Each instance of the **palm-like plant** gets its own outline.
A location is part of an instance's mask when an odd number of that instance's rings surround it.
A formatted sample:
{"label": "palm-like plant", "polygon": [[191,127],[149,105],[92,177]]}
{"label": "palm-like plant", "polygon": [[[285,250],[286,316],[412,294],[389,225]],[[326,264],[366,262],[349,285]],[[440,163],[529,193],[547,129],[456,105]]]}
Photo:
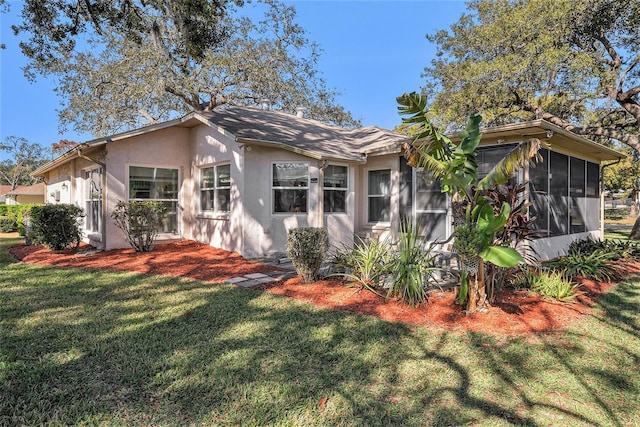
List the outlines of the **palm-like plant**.
{"label": "palm-like plant", "polygon": [[523,260],[522,256],[512,247],[495,244],[496,236],[503,228],[509,215],[511,207],[506,201],[501,205],[497,214],[482,195],[484,191],[495,185],[506,183],[514,171],[537,159],[542,143],[539,139],[531,139],[515,148],[493,167],[485,177],[478,181],[477,151],[481,138],[480,128],[481,116],[477,115],[471,116],[465,128],[459,135],[461,139],[459,144],[454,143],[431,122],[425,97],[414,92],[397,98],[399,113],[403,116],[403,122],[409,124],[411,133],[415,136],[413,142],[407,145],[405,155],[410,166],[424,168],[442,181],[442,191],[452,195],[454,222],[456,226],[454,246],[462,253],[473,254],[472,263],[462,263],[460,276],[459,303],[467,302],[467,312],[474,312],[478,307],[487,304],[484,286],[484,261],[503,267],[513,267]]}

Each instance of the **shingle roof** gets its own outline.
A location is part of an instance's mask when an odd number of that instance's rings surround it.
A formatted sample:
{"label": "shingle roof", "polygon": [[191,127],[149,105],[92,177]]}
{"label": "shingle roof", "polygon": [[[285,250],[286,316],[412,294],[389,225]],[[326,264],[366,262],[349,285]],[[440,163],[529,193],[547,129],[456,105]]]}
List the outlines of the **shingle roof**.
{"label": "shingle roof", "polygon": [[13,191],[9,191],[6,195],[44,195],[45,188],[45,184],[42,182],[36,184],[28,186],[17,186]]}
{"label": "shingle roof", "polygon": [[350,130],[275,110],[266,110],[249,107],[230,107],[212,112],[192,112],[180,118],[135,129],[85,142],[75,147],[34,171],[33,176],[41,176],[48,171],[78,156],[79,151],[89,147],[99,146],[135,136],[175,126],[189,128],[202,124],[223,130],[235,138],[240,143],[261,144],[298,152],[319,159],[341,159],[347,161],[365,162],[368,153],[399,152],[402,144],[408,140],[406,136],[373,126],[354,129]]}
{"label": "shingle roof", "polygon": [[11,190],[11,185],[0,185],[0,196],[4,195]]}
{"label": "shingle roof", "polygon": [[369,152],[392,147],[398,147],[407,140],[406,136],[373,126],[358,128],[352,130],[330,125],[311,119],[302,118],[276,110],[265,110],[248,107],[232,107],[226,109],[197,114],[206,119],[211,126],[220,127],[232,134],[240,141],[273,144],[281,147],[286,146],[293,148],[320,158],[330,158],[354,161],[362,161]]}

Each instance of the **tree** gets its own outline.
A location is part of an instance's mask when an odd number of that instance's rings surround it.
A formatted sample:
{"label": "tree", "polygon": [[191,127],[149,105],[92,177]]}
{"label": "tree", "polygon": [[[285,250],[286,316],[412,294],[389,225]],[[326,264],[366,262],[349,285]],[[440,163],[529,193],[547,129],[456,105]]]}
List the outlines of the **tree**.
{"label": "tree", "polygon": [[637,189],[637,180],[640,176],[640,162],[638,158],[638,154],[629,148],[621,150],[629,155],[619,163],[611,165],[604,170],[604,179],[605,189],[612,192],[623,191],[627,191],[632,192]]}
{"label": "tree", "polygon": [[19,185],[31,185],[38,181],[29,175],[38,167],[50,159],[44,147],[36,143],[31,143],[23,137],[8,136],[5,141],[0,142],[0,150],[9,154],[10,158],[0,162],[0,179],[8,185],[10,185],[12,190]]}
{"label": "tree", "polygon": [[[633,201],[630,212],[630,216],[638,216],[638,200],[640,193],[640,163],[639,154],[628,147],[621,150],[627,153],[627,157],[618,163],[615,163],[604,169],[603,175],[604,189],[612,193],[622,191]],[[640,229],[640,223],[635,227]],[[640,234],[636,234],[633,236],[640,236]],[[634,237],[635,241],[639,237]]]}
{"label": "tree", "polygon": [[437,56],[425,70],[426,93],[436,93],[431,106],[442,115],[445,123],[452,123],[475,112],[482,112],[490,125],[539,118],[547,120],[577,134],[597,140],[615,139],[640,153],[640,106],[637,101],[640,87],[640,2],[624,0],[526,0],[472,0],[468,3],[469,11],[448,29],[426,36],[437,45]]}
{"label": "tree", "polygon": [[[111,32],[119,34],[125,39],[140,45],[145,41],[146,36],[153,34],[159,41],[168,37],[167,30],[171,30],[176,43],[171,46],[172,53],[185,59],[203,57],[206,50],[212,45],[218,45],[226,40],[229,33],[224,21],[234,7],[243,5],[243,0],[88,0],[81,1],[65,0],[25,0],[22,11],[23,23],[12,27],[15,34],[23,32],[30,34],[30,38],[21,44],[23,53],[40,66],[51,67],[57,62],[66,60],[66,53],[72,51],[89,35],[103,36]],[[4,5],[4,0],[0,0],[0,6]]]}
{"label": "tree", "polygon": [[[328,88],[316,68],[320,52],[318,46],[307,39],[304,29],[295,23],[295,9],[274,0],[265,0],[259,10],[264,11],[264,19],[258,22],[238,13],[231,14],[231,5],[242,2],[176,0],[166,7],[163,2],[149,2],[148,7],[134,2],[114,2],[106,17],[96,23],[85,18],[83,45],[74,45],[78,49],[53,49],[42,42],[41,37],[55,38],[56,33],[46,28],[42,36],[37,30],[52,19],[45,13],[51,5],[77,3],[66,0],[50,0],[45,2],[28,2],[24,5],[33,9],[26,19],[37,24],[29,44],[23,45],[23,51],[31,60],[29,72],[57,75],[59,85],[56,90],[64,101],[60,116],[62,127],[73,126],[76,131],[107,134],[177,117],[191,111],[210,111],[227,105],[260,105],[265,98],[275,107],[293,112],[298,107],[306,107],[309,117],[340,125],[351,126],[358,124],[350,114],[335,103],[336,93]],[[212,22],[203,22],[203,28],[214,28],[217,35],[209,44],[187,47],[192,33],[182,23],[186,15],[198,20],[201,13],[214,6],[225,10]],[[128,3],[137,11],[130,17],[131,23],[112,22],[110,16],[117,16]],[[192,3],[202,5],[202,10],[191,11],[180,7]],[[103,3],[97,0],[89,4],[98,5]],[[28,29],[25,22],[20,31]],[[38,18],[46,14],[47,20]]]}
{"label": "tree", "polygon": [[52,143],[51,146],[51,150],[53,154],[57,155],[62,154],[67,151],[80,144],[80,143],[73,141],[65,139],[61,139],[58,143]]}

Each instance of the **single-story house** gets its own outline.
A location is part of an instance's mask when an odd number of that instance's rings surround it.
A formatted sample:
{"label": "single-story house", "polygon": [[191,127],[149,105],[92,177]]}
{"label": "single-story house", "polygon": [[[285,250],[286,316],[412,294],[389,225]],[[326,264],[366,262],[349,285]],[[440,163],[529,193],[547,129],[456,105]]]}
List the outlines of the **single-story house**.
{"label": "single-story house", "polygon": [[0,203],[6,203],[6,192],[7,194],[10,190],[11,192],[11,185],[0,185]]}
{"label": "single-story house", "polygon": [[6,200],[5,201],[7,205],[32,204],[43,204],[45,200],[45,184],[41,182],[36,184],[27,186],[23,185],[18,186],[13,190],[5,193]]}
{"label": "single-story house", "polygon": [[[355,235],[368,236],[397,235],[401,217],[415,217],[426,239],[443,239],[452,233],[450,202],[435,183],[422,179],[424,173],[409,167],[402,155],[402,146],[409,140],[404,136],[375,126],[349,130],[279,111],[245,107],[231,107],[213,112],[195,112],[178,119],[86,142],[77,146],[35,171],[33,175],[45,178],[47,203],[73,203],[86,209],[85,241],[103,249],[126,247],[128,242],[108,217],[119,200],[155,200],[164,203],[167,209],[159,240],[192,239],[252,258],[284,253],[288,230],[294,227],[323,227],[329,230],[331,246],[352,245]],[[602,162],[619,159],[624,155],[539,120],[485,130],[479,160],[481,171],[489,168],[514,145],[533,137],[548,140],[552,148],[544,151],[545,161],[539,168],[521,171],[518,180],[531,180],[534,191],[549,191],[550,197],[531,192],[543,229],[548,230],[536,248],[544,258],[554,256],[573,239],[600,235],[600,168]]]}

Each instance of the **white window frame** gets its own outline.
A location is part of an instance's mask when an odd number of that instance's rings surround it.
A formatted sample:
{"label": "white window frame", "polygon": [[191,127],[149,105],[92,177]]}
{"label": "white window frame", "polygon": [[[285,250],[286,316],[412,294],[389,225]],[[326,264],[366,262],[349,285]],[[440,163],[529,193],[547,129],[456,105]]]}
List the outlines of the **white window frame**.
{"label": "white window frame", "polygon": [[[374,168],[366,170],[366,198],[367,224],[378,224],[391,225],[391,218],[392,214],[391,209],[392,206],[391,201],[393,177],[393,172],[392,168]],[[389,171],[389,195],[370,195],[369,181],[370,173],[375,172],[379,172],[382,171]],[[374,221],[371,219],[370,204],[370,198],[389,198],[389,221]]]}
{"label": "white window frame", "polygon": [[[349,175],[350,171],[348,165],[331,163],[326,166],[331,167],[336,167],[345,168],[346,172],[346,187],[325,187],[325,178],[326,168],[323,174],[323,180],[322,185],[323,195],[322,193],[323,201],[323,214],[328,215],[339,215],[348,213],[348,198],[350,182]],[[325,210],[326,208],[324,201],[324,191],[335,192],[344,192],[345,207],[344,211],[340,211],[330,212]]]}
{"label": "white window frame", "polygon": [[[181,235],[181,224],[179,212],[180,210],[180,185],[182,176],[182,172],[181,168],[176,166],[160,165],[138,164],[126,164],[126,173],[127,177],[126,182],[127,201],[147,201],[170,202],[175,202],[175,212],[165,212],[165,215],[170,214],[174,214],[175,216],[176,229],[171,232],[159,232],[160,235]],[[131,168],[133,167],[144,168],[157,170],[158,169],[177,170],[176,199],[162,198],[133,198],[131,194]]]}
{"label": "white window frame", "polygon": [[[274,215],[307,215],[309,210],[310,179],[310,163],[302,161],[288,161],[284,160],[282,161],[275,161],[271,163],[270,172],[271,178],[270,182],[271,192],[270,190],[271,198],[271,213]],[[307,169],[306,185],[302,187],[296,186],[274,186],[274,166],[278,164],[296,164],[305,165]],[[305,211],[276,211],[276,197],[275,195],[277,190],[282,191],[292,190],[297,191],[305,190],[307,194],[306,199]]]}
{"label": "white window frame", "polygon": [[[83,182],[83,197],[85,204],[85,212],[87,220],[84,223],[84,229],[87,234],[97,234],[101,233],[103,228],[102,213],[103,194],[102,183],[102,175],[103,171],[101,166],[95,166],[83,170],[82,176]],[[92,214],[94,210],[89,208],[90,203],[92,205],[97,202],[98,205],[97,218],[93,218]],[[97,181],[97,197],[94,197],[94,192],[91,184]],[[97,226],[95,230],[90,225],[92,225],[97,222]],[[97,175],[97,180],[93,177]]]}
{"label": "white window frame", "polygon": [[445,192],[445,206],[441,208],[432,208],[422,209],[418,207],[418,196],[419,192],[418,189],[419,183],[418,181],[422,179],[421,174],[424,173],[424,168],[412,168],[413,179],[412,198],[413,196],[412,211],[413,220],[417,223],[419,214],[445,214],[445,238],[449,238],[453,232],[451,205],[451,198],[449,194]]}
{"label": "white window frame", "polygon": [[[230,162],[222,162],[220,163],[204,165],[199,167],[199,208],[201,214],[208,215],[212,214],[221,215],[229,215],[231,208],[231,177],[229,180],[229,186],[218,186],[218,168],[224,166],[229,166],[229,177],[231,174],[231,167]],[[218,201],[218,195],[220,190],[229,190],[229,210],[221,210]],[[213,209],[205,209],[202,202],[202,196],[204,191],[213,191]],[[213,169],[214,172],[213,177],[213,186],[209,187],[204,187],[203,180],[204,172],[208,169]]]}

